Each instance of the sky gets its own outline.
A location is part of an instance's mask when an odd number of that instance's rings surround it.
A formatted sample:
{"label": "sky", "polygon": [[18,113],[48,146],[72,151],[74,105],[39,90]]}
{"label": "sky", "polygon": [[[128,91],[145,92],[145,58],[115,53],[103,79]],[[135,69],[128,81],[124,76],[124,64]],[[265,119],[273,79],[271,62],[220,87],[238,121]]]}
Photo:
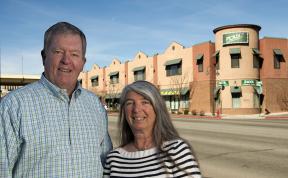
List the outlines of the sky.
{"label": "sky", "polygon": [[43,35],[48,28],[59,21],[65,21],[73,24],[78,27],[85,33],[87,40],[87,51],[86,55],[87,61],[84,67],[85,72],[92,69],[93,64],[97,64],[101,68],[110,65],[113,59],[118,59],[122,63],[133,60],[136,54],[140,51],[151,57],[157,53],[162,54],[172,42],[176,42],[186,47],[190,47],[199,43],[210,41],[215,42],[213,31],[215,28],[226,25],[241,24],[253,24],[261,26],[260,34],[260,38],[266,36],[271,37],[288,38],[288,22],[287,20],[288,0],[264,0],[260,1],[250,0],[80,0],[0,0],[0,59],[1,69],[0,74],[33,74],[40,75],[44,69],[42,63],[40,52],[43,47]]}

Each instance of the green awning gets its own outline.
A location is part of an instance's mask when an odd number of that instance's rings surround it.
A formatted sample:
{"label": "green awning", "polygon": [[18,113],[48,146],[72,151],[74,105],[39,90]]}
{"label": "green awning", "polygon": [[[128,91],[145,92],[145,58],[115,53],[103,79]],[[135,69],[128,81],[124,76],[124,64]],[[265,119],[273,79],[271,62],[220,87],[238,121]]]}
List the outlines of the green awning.
{"label": "green awning", "polygon": [[232,86],[230,87],[231,93],[241,93],[241,87],[237,86]]}
{"label": "green awning", "polygon": [[105,97],[105,99],[111,99],[116,98],[120,98],[121,94],[122,93],[115,93],[113,94],[107,94]]}
{"label": "green awning", "polygon": [[273,49],[275,55],[279,55],[283,56],[283,54],[281,50],[279,49]]}
{"label": "green awning", "polygon": [[199,61],[197,60],[203,60],[203,56],[205,55],[202,54],[198,54],[195,59],[195,60]]}
{"label": "green awning", "polygon": [[214,57],[219,55],[220,51],[221,50],[219,50],[215,51],[215,52],[212,56]]}
{"label": "green awning", "polygon": [[230,50],[230,55],[237,55],[241,53],[240,48],[230,48],[229,52]]}
{"label": "green awning", "polygon": [[177,58],[179,59],[175,59],[167,61],[164,65],[166,66],[169,65],[173,65],[181,63],[182,59],[183,58]]}
{"label": "green awning", "polygon": [[188,87],[185,87],[181,88],[181,90],[179,89],[164,89],[160,90],[160,94],[164,96],[178,95],[179,94],[179,90],[180,90],[180,94],[182,95],[186,95],[189,90],[189,89]]}
{"label": "green awning", "polygon": [[138,71],[144,70],[146,67],[145,66],[142,66],[138,67],[133,68],[132,72],[133,70],[133,72]]}
{"label": "green awning", "polygon": [[96,75],[89,78],[92,80],[99,78],[98,77],[98,75]]}
{"label": "green awning", "polygon": [[259,50],[260,49],[255,48],[252,48],[253,53],[256,55],[260,55],[261,54]]}
{"label": "green awning", "polygon": [[119,71],[117,71],[109,73],[108,77],[109,76],[118,75],[119,73]]}

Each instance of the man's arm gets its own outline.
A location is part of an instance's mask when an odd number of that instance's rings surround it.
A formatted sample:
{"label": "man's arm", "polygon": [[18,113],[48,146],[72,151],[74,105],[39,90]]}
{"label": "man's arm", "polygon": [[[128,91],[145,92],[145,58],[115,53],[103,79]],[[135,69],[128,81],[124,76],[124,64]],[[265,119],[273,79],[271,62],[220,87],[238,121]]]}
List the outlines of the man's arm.
{"label": "man's arm", "polygon": [[106,159],[107,154],[111,151],[113,147],[112,144],[111,139],[108,132],[108,119],[107,114],[105,114],[105,118],[103,118],[104,122],[105,132],[104,134],[103,132],[104,138],[101,144],[102,153],[101,154],[101,162],[103,167],[104,167]]}
{"label": "man's arm", "polygon": [[16,162],[18,158],[18,155],[20,151],[21,141],[19,138],[19,122],[14,122],[19,120],[15,118],[17,118],[17,113],[13,111],[15,111],[16,106],[14,106],[10,105],[10,107],[1,101],[0,108],[0,115],[1,119],[0,124],[0,177],[13,177],[12,172]]}

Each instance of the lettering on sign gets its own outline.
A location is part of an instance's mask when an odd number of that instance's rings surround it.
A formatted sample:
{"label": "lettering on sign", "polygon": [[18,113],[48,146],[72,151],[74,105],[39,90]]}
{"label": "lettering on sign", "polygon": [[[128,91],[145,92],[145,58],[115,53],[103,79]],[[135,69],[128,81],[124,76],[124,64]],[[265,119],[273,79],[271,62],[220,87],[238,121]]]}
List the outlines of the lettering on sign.
{"label": "lettering on sign", "polygon": [[231,33],[227,33],[223,34],[223,45],[233,44],[237,44],[241,43],[242,44],[249,43],[249,37],[248,32],[229,32]]}
{"label": "lettering on sign", "polygon": [[242,85],[244,86],[255,85],[256,81],[255,83],[255,80],[242,80]]}
{"label": "lettering on sign", "polygon": [[221,86],[229,86],[229,81],[226,80],[222,80],[218,82],[218,85]]}

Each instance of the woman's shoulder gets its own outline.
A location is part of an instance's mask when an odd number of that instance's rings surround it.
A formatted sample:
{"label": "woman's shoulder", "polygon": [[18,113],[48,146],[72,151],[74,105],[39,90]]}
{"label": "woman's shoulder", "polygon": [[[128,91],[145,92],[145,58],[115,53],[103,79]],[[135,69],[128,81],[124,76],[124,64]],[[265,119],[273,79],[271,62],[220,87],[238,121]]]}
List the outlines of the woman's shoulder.
{"label": "woman's shoulder", "polygon": [[118,157],[116,158],[121,158],[134,159],[146,157],[153,156],[157,152],[156,148],[152,148],[147,150],[141,151],[135,151],[131,152],[126,150],[122,147],[117,147],[119,148],[116,148],[112,150],[108,153],[107,158]]}
{"label": "woman's shoulder", "polygon": [[177,139],[173,140],[167,141],[163,143],[162,148],[167,151],[177,151],[185,149],[190,149],[190,148],[189,144],[185,141],[181,139]]}
{"label": "woman's shoulder", "polygon": [[185,144],[183,145],[188,145],[187,142],[182,139],[175,139],[173,140],[165,141],[163,144],[164,147],[168,147],[175,146],[173,147],[180,145]]}

